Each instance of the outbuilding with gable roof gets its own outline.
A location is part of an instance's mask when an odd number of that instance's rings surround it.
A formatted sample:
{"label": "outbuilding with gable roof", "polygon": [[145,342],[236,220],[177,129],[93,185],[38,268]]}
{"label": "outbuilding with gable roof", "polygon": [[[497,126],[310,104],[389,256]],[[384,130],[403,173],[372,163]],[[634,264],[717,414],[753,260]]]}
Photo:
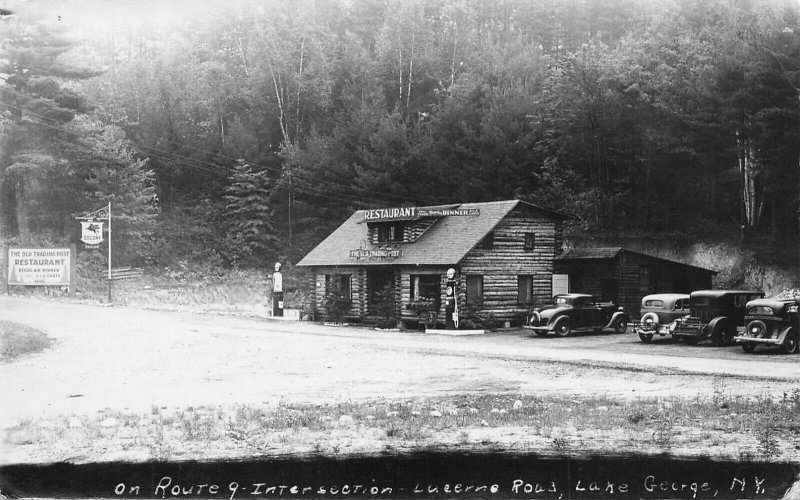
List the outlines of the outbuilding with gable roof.
{"label": "outbuilding with gable roof", "polygon": [[555,282],[559,284],[556,291],[567,291],[591,294],[599,300],[610,301],[620,306],[633,317],[639,315],[642,297],[654,293],[689,293],[696,290],[711,289],[716,271],[686,263],[659,257],[622,247],[608,247],[582,248],[569,249],[558,256],[555,261]]}

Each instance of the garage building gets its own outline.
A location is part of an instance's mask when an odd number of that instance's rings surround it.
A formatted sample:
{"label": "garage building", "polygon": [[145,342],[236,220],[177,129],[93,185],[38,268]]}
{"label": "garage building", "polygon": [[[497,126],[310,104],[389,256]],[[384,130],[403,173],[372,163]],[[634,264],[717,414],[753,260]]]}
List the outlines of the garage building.
{"label": "garage building", "polygon": [[646,295],[654,293],[689,293],[694,290],[711,289],[715,271],[667,259],[656,257],[621,247],[601,247],[588,249],[580,248],[568,250],[556,258],[554,266],[554,293],[567,292],[587,293],[606,301],[613,301],[634,317],[640,313],[641,299]]}

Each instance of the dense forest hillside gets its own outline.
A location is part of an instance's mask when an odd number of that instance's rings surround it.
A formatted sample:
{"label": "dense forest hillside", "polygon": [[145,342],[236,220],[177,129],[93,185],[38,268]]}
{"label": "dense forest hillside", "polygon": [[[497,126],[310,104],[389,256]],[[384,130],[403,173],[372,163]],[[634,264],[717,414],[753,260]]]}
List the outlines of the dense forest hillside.
{"label": "dense forest hillside", "polygon": [[800,217],[800,5],[790,0],[249,0],[204,2],[0,0],[0,239],[16,244],[57,243],[77,239],[76,215],[113,203],[119,264],[166,266],[183,259],[223,266],[262,266],[276,258],[294,263],[355,209],[520,198],[571,214],[571,235],[584,241],[676,241],[685,247],[701,240],[745,240],[759,248],[780,248],[775,259],[795,258]]}

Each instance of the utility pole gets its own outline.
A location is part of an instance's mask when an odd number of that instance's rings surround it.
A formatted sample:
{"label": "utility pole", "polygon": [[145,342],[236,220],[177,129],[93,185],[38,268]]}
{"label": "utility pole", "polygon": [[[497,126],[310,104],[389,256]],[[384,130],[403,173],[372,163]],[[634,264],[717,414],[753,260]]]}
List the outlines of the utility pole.
{"label": "utility pole", "polygon": [[293,234],[292,229],[293,224],[292,219],[292,178],[291,165],[288,165],[288,214],[288,243],[290,254],[292,249],[292,238]]}
{"label": "utility pole", "polygon": [[111,248],[111,204],[109,201],[107,211],[108,223],[108,273],[107,277],[108,285],[108,303],[110,304],[112,301],[112,271]]}

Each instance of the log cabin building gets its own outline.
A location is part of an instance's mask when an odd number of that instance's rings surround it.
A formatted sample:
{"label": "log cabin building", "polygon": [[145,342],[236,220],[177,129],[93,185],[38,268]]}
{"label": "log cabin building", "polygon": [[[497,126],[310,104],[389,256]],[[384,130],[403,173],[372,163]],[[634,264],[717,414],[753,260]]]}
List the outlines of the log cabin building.
{"label": "log cabin building", "polygon": [[519,200],[424,207],[403,207],[357,211],[297,264],[313,271],[309,308],[316,319],[330,319],[326,306],[332,292],[345,299],[345,318],[350,320],[375,321],[389,316],[404,327],[443,325],[445,321],[444,302],[447,270],[452,267],[456,272],[458,311],[463,323],[470,318],[490,318],[500,324],[522,324],[531,307],[548,302],[552,295],[553,262],[563,246],[563,214]]}

